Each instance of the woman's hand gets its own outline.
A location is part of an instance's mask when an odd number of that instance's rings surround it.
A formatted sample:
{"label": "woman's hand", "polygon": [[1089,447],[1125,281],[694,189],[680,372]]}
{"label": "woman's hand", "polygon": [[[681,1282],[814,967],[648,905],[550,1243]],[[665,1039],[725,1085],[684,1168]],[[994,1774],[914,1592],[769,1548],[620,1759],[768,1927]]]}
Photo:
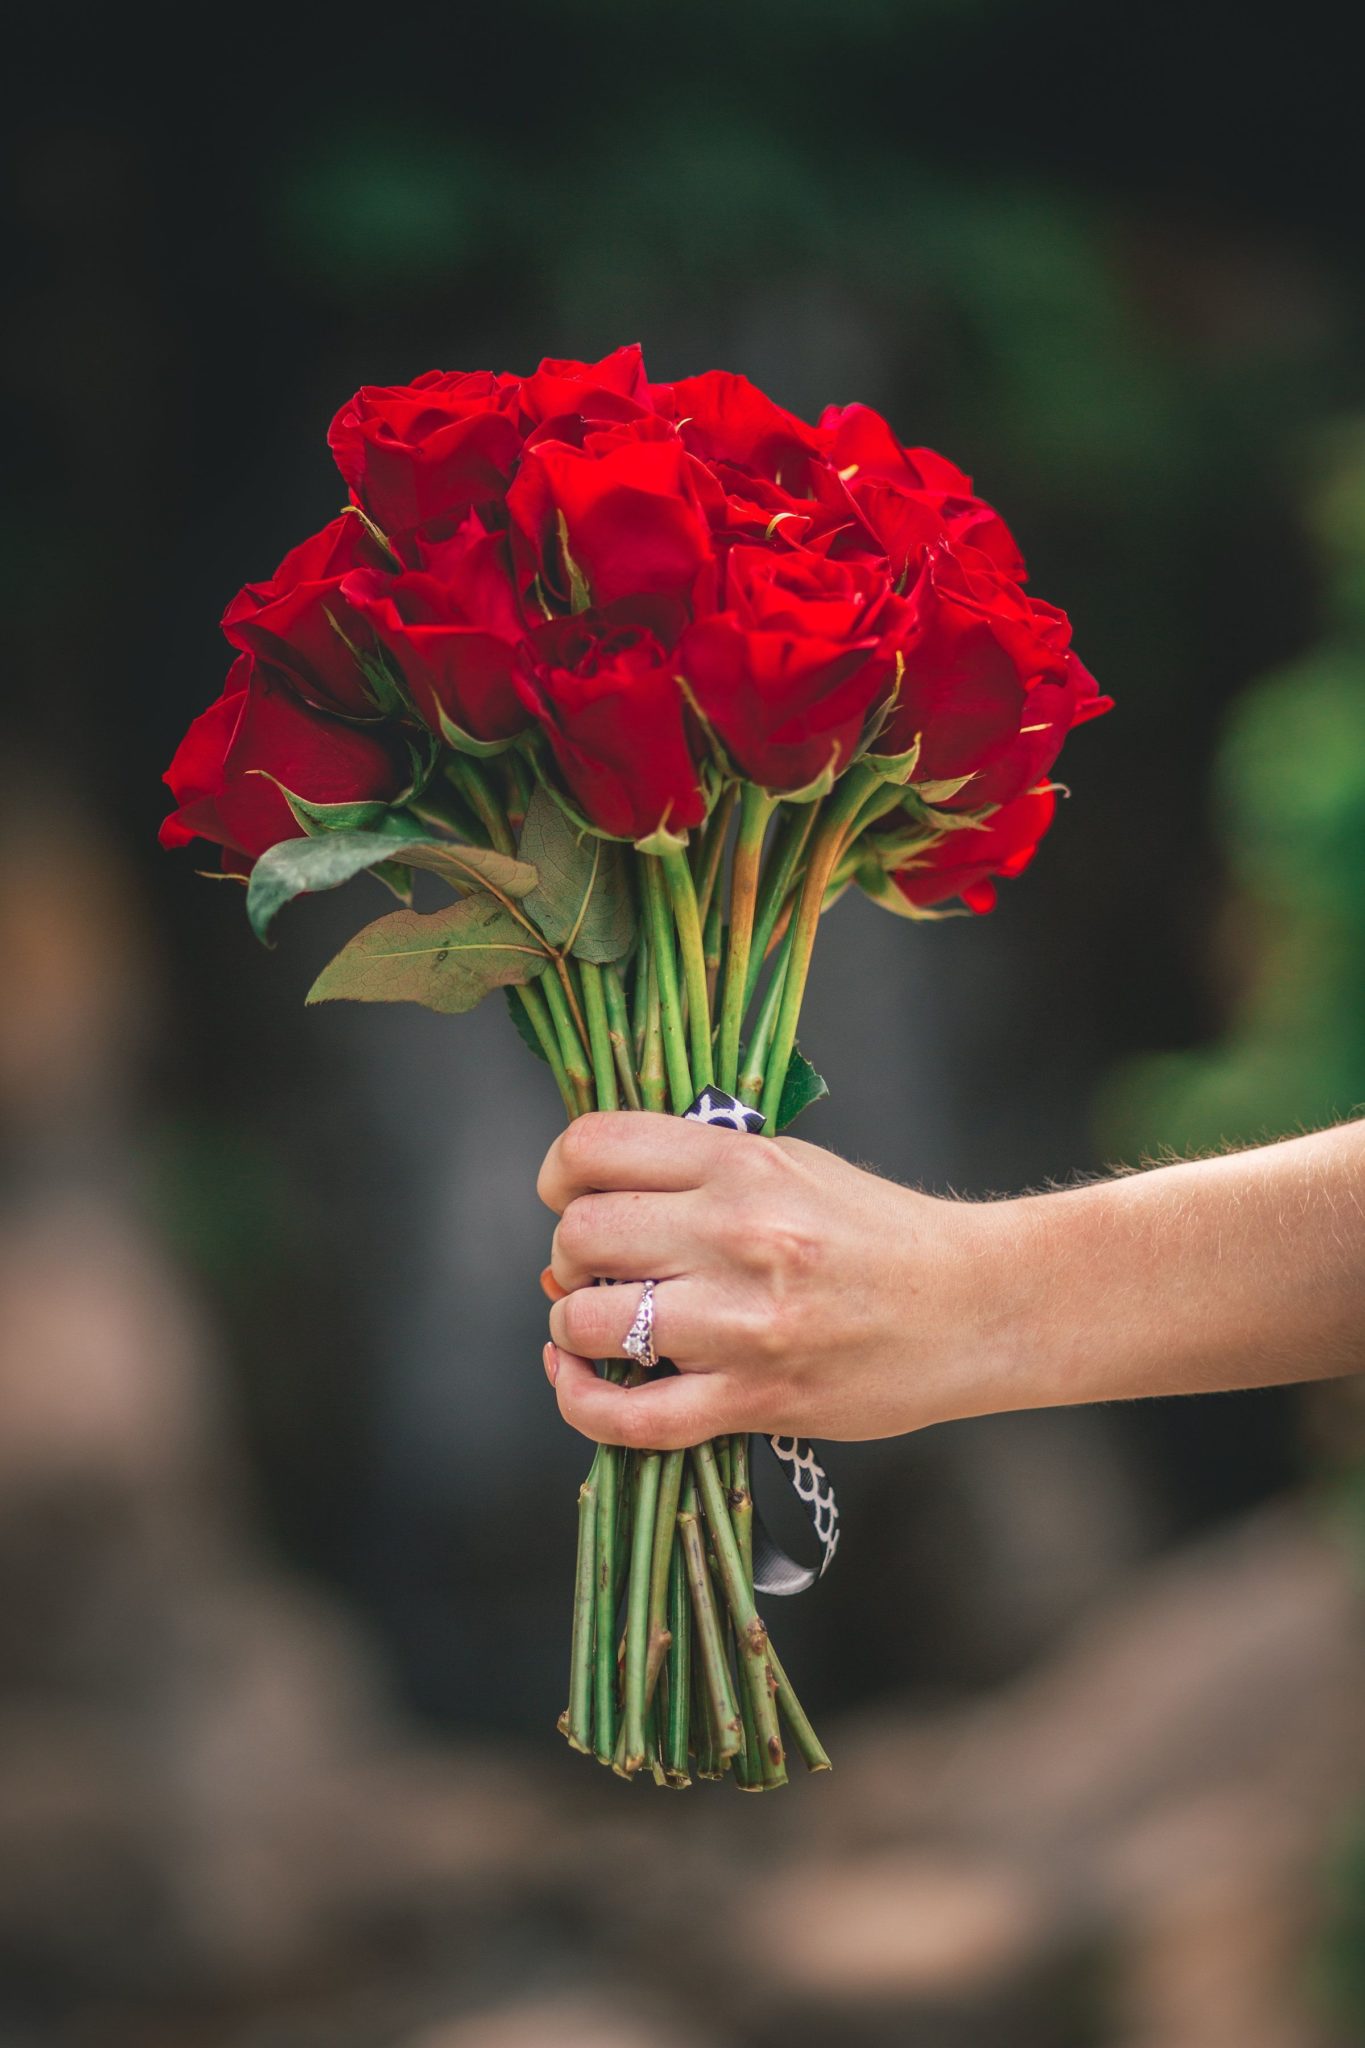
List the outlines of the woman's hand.
{"label": "woman's hand", "polygon": [[[989,1277],[1002,1241],[996,1206],[945,1202],[903,1189],[802,1141],[741,1135],[674,1117],[623,1111],[582,1116],[552,1146],[538,1179],[541,1198],[559,1215],[549,1271],[562,1296],[551,1309],[546,1361],[565,1419],[591,1438],[657,1448],[681,1447],[733,1429],[854,1439],[892,1435],[995,1404],[981,1392],[984,1316],[999,1314],[999,1292]],[[628,1390],[598,1378],[589,1360],[617,1356],[639,1304],[643,1277],[655,1278],[655,1342],[680,1371]]]}
{"label": "woman's hand", "polygon": [[[1358,1371],[1365,1365],[1365,1121],[1245,1152],[1014,1201],[946,1202],[897,1187],[801,1141],[741,1135],[678,1118],[632,1112],[583,1116],[551,1147],[540,1177],[540,1195],[559,1214],[550,1273],[563,1297],[552,1307],[546,1360],[566,1419],[590,1437],[668,1449],[734,1430],[852,1439],[898,1434],[941,1420],[1007,1409],[1270,1384]],[[588,1359],[617,1356],[640,1299],[642,1277],[655,1278],[656,1345],[681,1371],[630,1390],[598,1379]]]}

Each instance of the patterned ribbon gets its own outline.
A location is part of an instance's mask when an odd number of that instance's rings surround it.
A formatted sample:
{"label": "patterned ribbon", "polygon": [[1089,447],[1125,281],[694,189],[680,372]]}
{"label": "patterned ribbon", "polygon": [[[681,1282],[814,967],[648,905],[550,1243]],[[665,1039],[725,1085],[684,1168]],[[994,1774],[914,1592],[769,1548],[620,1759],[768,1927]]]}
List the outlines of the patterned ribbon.
{"label": "patterned ribbon", "polygon": [[[795,1595],[814,1585],[831,1563],[839,1541],[839,1511],[833,1487],[809,1442],[793,1436],[772,1436],[765,1439],[810,1519],[822,1555],[818,1566],[803,1566],[788,1554],[769,1532],[755,1503],[753,1522],[754,1583],[756,1592],[781,1596]],[[703,1090],[683,1115],[692,1120],[742,1132],[761,1133],[766,1119],[761,1111],[748,1107],[724,1091],[713,1087]]]}

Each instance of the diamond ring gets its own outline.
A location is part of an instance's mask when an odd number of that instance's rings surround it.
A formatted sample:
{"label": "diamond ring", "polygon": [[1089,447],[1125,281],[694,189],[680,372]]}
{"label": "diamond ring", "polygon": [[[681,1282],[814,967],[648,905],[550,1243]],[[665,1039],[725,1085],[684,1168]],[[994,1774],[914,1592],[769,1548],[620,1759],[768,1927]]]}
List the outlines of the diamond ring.
{"label": "diamond ring", "polygon": [[631,1326],[622,1342],[621,1350],[645,1371],[653,1370],[659,1362],[654,1343],[654,1297],[656,1281],[646,1280],[643,1285],[643,1293]]}

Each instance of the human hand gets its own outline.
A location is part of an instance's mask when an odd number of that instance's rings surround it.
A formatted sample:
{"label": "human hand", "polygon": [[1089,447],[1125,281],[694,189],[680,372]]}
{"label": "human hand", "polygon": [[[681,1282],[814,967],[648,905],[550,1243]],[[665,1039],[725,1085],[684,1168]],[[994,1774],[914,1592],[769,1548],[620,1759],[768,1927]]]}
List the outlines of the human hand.
{"label": "human hand", "polygon": [[[1005,1241],[993,1206],[943,1201],[894,1185],[819,1148],[793,1139],[745,1136],[675,1117],[620,1111],[580,1117],[551,1146],[537,1183],[542,1199],[559,1215],[549,1272],[556,1293],[545,1360],[566,1421],[595,1439],[667,1450],[735,1430],[853,1439],[890,1435],[995,1404],[982,1385],[983,1339],[999,1298],[988,1275]],[[590,1359],[618,1356],[640,1300],[644,1275],[655,1279],[655,1342],[679,1372],[627,1389],[598,1378]]]}

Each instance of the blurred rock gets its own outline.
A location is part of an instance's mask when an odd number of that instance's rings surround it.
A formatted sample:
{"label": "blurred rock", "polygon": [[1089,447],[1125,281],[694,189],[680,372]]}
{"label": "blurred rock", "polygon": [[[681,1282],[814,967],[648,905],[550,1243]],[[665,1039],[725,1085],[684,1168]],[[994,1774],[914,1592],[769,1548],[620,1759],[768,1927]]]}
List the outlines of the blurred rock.
{"label": "blurred rock", "polygon": [[633,2018],[615,2003],[566,2000],[517,2005],[450,2025],[424,2030],[401,2048],[695,2048],[698,2036],[681,2032],[668,2023],[644,2017]]}
{"label": "blurred rock", "polygon": [[1344,1553],[1298,1509],[1273,1509],[1148,1572],[1040,1670],[985,1703],[928,1720],[877,1719],[839,1741],[833,1797],[809,1799],[801,1848],[778,1886],[740,1910],[736,1935],[747,1954],[786,1927],[792,1938],[773,1997],[876,2007],[895,1995],[909,2011],[922,1999],[970,2003],[1013,1981],[1022,1994],[1044,1958],[1071,1959],[1081,1982],[1088,1954],[1106,1956],[1105,2040],[1130,2048],[1316,2048],[1334,2037],[1304,2009],[1324,1847],[1365,1781],[1365,1643],[1357,1591]]}

